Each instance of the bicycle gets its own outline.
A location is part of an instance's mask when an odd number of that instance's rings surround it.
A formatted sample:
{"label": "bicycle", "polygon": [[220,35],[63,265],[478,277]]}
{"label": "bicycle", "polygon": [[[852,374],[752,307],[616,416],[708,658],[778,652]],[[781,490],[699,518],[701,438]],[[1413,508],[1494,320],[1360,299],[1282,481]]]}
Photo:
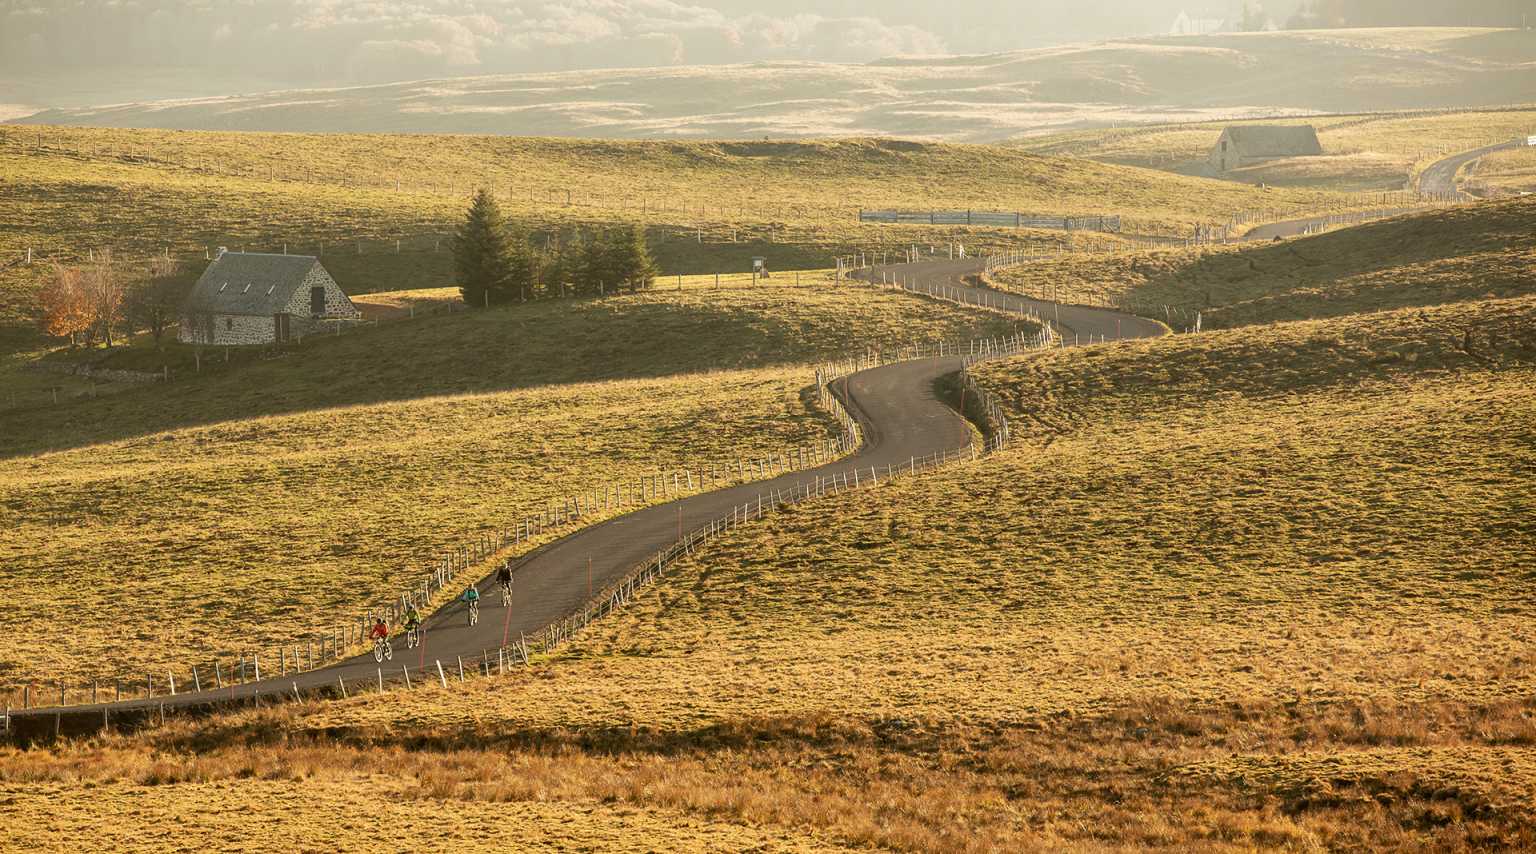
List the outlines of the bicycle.
{"label": "bicycle", "polygon": [[373,652],[376,661],[381,662],[392,659],[392,650],[386,638],[376,638]]}
{"label": "bicycle", "polygon": [[473,626],[478,622],[478,600],[473,600],[469,602],[468,617],[469,625]]}
{"label": "bicycle", "polygon": [[408,649],[413,649],[419,645],[420,641],[420,631],[419,627],[411,627],[407,629],[406,636]]}
{"label": "bicycle", "polygon": [[510,582],[503,582],[501,585],[502,603],[504,607],[509,607],[511,602],[511,586]]}

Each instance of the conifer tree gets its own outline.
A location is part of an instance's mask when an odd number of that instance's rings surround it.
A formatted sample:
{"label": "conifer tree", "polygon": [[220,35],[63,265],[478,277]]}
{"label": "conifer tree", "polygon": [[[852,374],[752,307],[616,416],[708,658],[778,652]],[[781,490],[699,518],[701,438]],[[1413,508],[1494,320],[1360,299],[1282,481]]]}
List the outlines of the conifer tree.
{"label": "conifer tree", "polygon": [[575,278],[579,293],[596,295],[600,290],[618,292],[618,275],[613,256],[610,231],[604,230],[587,234],[578,254],[579,262],[579,272]]}
{"label": "conifer tree", "polygon": [[517,286],[513,281],[516,248],[503,215],[489,190],[481,189],[476,194],[462,224],[450,241],[456,280],[465,304],[476,307],[492,302],[506,302],[509,287],[515,300]]}
{"label": "conifer tree", "polygon": [[557,233],[546,240],[541,257],[540,279],[542,295],[559,297],[563,286],[577,293],[576,282],[580,268],[580,260],[577,246],[574,242],[565,240],[561,234]]}
{"label": "conifer tree", "polygon": [[633,292],[651,287],[659,270],[646,244],[645,232],[642,226],[634,223],[627,223],[611,230],[608,236],[608,247],[615,280]]}

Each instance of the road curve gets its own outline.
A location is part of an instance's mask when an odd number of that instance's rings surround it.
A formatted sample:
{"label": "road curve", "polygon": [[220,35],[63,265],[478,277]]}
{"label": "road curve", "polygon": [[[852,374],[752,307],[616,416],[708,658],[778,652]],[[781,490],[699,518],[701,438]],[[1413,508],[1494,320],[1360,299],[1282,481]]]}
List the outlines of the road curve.
{"label": "road curve", "polygon": [[1527,141],[1525,136],[1442,159],[1433,163],[1420,174],[1419,188],[1422,192],[1440,194],[1447,197],[1456,196],[1464,200],[1470,200],[1475,198],[1459,191],[1455,181],[1455,175],[1468,163],[1498,151],[1525,146]]}
{"label": "road curve", "polygon": [[[476,583],[482,595],[478,624],[470,627],[462,602],[443,608],[426,621],[425,643],[417,650],[407,650],[402,639],[393,639],[394,658],[380,666],[370,652],[314,670],[216,690],[118,702],[13,712],[13,725],[34,716],[50,727],[60,712],[71,720],[101,721],[105,710],[128,711],[171,706],[206,705],[244,698],[336,687],[339,681],[352,691],[383,678],[397,682],[408,667],[411,679],[437,678],[437,663],[455,676],[462,656],[465,668],[479,668],[483,659],[495,663],[497,650],[578,610],[594,592],[618,580],[679,540],[679,532],[691,532],[750,503],[755,508],[764,495],[837,474],[873,468],[881,472],[941,450],[964,450],[971,444],[971,430],[935,390],[933,378],[961,367],[961,355],[892,363],[854,373],[838,391],[846,394],[847,409],[864,425],[864,443],[855,454],[823,466],[722,488],[637,510],[587,526],[523,555],[514,562],[514,598],[510,609],[503,608],[490,576]],[[887,266],[861,272],[862,278],[903,282],[908,289],[980,306],[988,303],[1005,312],[1032,312],[1052,322],[1068,342],[1158,336],[1168,331],[1162,325],[1131,315],[1044,302],[963,285],[959,278],[977,271],[977,260]]]}
{"label": "road curve", "polygon": [[911,291],[1014,314],[1026,313],[1051,323],[1068,345],[1160,336],[1169,332],[1164,324],[1131,314],[1033,299],[1003,292],[964,285],[960,279],[978,272],[980,261],[972,259],[957,261],[947,260],[875,267],[855,272],[858,277],[879,284],[893,285]]}

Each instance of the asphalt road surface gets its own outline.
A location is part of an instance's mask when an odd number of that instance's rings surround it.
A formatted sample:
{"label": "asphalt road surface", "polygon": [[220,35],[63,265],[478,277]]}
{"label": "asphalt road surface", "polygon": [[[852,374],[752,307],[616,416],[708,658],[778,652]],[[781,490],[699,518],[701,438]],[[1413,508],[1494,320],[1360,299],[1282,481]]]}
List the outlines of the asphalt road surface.
{"label": "asphalt road surface", "polygon": [[1526,138],[1522,137],[1501,143],[1445,158],[1432,164],[1421,173],[1419,187],[1422,192],[1442,194],[1448,196],[1458,195],[1468,201],[1474,197],[1460,193],[1455,182],[1455,176],[1459,170],[1469,163],[1495,152],[1525,146]]}
{"label": "asphalt road surface", "polygon": [[[274,678],[269,664],[264,681],[214,690],[103,704],[13,712],[12,724],[25,730],[51,731],[57,713],[67,716],[66,732],[100,724],[104,711],[140,714],[163,707],[210,705],[300,691],[337,688],[339,682],[351,690],[375,686],[380,678],[399,683],[408,668],[411,680],[437,679],[437,663],[456,678],[460,656],[468,669],[488,660],[495,666],[499,649],[580,609],[591,593],[617,581],[676,542],[680,531],[689,533],[769,494],[857,468],[882,471],[941,450],[966,451],[972,432],[934,388],[933,377],[960,369],[961,356],[899,362],[857,372],[846,379],[847,409],[862,423],[866,439],[856,454],[820,467],[722,488],[635,511],[581,528],[515,560],[512,605],[504,609],[492,575],[476,583],[481,595],[478,625],[468,625],[466,606],[458,601],[428,618],[422,647],[408,651],[403,635],[392,639],[393,659],[380,665],[368,652],[315,670]],[[1162,325],[1131,315],[1044,302],[962,285],[961,277],[976,272],[978,261],[968,260],[885,266],[859,272],[863,278],[901,284],[910,290],[1013,313],[1031,312],[1051,321],[1068,343],[1157,336],[1168,332]]]}

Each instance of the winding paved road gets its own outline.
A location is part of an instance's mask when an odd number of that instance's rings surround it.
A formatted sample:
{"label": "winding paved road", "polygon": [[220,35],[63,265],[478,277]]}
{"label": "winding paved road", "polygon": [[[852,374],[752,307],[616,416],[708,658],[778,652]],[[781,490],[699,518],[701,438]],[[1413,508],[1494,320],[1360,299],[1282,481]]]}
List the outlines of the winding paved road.
{"label": "winding paved road", "polygon": [[1527,146],[1527,138],[1521,137],[1442,159],[1432,164],[1424,170],[1419,179],[1419,189],[1423,192],[1457,197],[1463,200],[1472,200],[1476,198],[1461,192],[1456,185],[1455,176],[1466,164],[1498,151]]}
{"label": "winding paved road", "polygon": [[[502,607],[491,577],[476,584],[482,595],[479,624],[469,627],[463,603],[454,603],[428,618],[425,644],[418,650],[407,650],[402,639],[393,640],[394,658],[381,668],[368,653],[310,671],[217,690],[111,703],[13,712],[13,723],[25,734],[50,734],[60,713],[63,731],[82,731],[101,725],[104,708],[118,714],[167,706],[203,705],[267,695],[336,687],[340,679],[352,690],[376,684],[380,673],[394,682],[408,666],[412,679],[437,679],[436,661],[455,676],[459,657],[477,668],[485,655],[493,664],[504,639],[514,643],[522,633],[533,633],[581,608],[592,592],[617,581],[676,542],[680,531],[692,531],[770,493],[859,468],[898,466],[940,450],[963,450],[971,444],[971,430],[934,389],[933,376],[960,369],[962,356],[950,356],[893,363],[855,373],[846,379],[848,410],[863,425],[865,442],[856,454],[820,467],[714,490],[617,516],[575,531],[518,558],[514,564],[514,598],[510,613]],[[859,272],[864,279],[902,283],[909,290],[1015,313],[1032,312],[1052,322],[1068,343],[1163,335],[1167,330],[1160,324],[1130,315],[1038,301],[962,285],[960,277],[976,273],[977,260],[887,266]]]}

